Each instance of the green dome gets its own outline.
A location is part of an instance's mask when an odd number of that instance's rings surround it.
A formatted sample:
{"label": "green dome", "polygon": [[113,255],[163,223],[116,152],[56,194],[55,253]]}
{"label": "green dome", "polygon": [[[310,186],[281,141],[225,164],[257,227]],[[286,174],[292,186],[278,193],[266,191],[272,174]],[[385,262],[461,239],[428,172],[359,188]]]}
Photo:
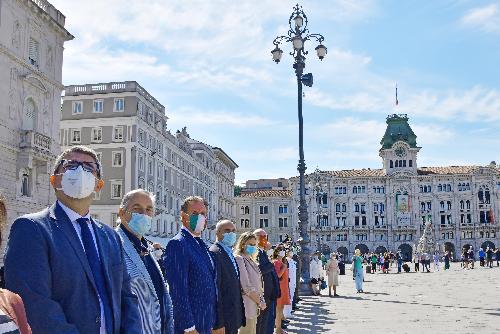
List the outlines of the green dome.
{"label": "green dome", "polygon": [[386,120],[387,126],[385,133],[380,143],[382,145],[382,149],[390,149],[394,143],[398,141],[402,141],[406,142],[409,146],[413,148],[417,148],[416,139],[417,137],[412,130],[408,122],[408,118],[406,114],[394,114],[388,116]]}

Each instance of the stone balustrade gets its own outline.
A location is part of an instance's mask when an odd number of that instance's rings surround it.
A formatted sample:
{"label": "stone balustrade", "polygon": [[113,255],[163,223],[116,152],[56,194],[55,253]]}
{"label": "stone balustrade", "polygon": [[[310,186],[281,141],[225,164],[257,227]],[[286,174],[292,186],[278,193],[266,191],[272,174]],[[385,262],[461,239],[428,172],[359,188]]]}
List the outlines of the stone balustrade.
{"label": "stone balustrade", "polygon": [[21,131],[21,137],[20,148],[36,149],[41,152],[50,152],[52,144],[52,139],[49,137],[37,132],[30,130]]}

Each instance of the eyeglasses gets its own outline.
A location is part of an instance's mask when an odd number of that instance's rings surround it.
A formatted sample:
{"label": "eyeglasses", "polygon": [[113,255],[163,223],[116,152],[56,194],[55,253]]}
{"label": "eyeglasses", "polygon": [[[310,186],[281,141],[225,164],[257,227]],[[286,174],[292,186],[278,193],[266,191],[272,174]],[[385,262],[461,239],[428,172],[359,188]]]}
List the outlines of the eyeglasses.
{"label": "eyeglasses", "polygon": [[100,177],[100,164],[96,162],[81,161],[62,159],[60,163],[60,167],[61,165],[64,170],[75,170],[80,166],[86,171],[96,175]]}

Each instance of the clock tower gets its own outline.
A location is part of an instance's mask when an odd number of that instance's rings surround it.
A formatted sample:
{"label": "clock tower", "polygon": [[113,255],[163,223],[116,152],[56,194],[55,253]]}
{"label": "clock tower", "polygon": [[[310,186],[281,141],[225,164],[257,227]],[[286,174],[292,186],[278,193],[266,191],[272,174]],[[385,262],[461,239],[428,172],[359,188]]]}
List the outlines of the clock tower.
{"label": "clock tower", "polygon": [[417,174],[417,155],[420,149],[416,143],[416,136],[408,122],[408,118],[406,114],[394,114],[388,116],[386,120],[387,126],[385,133],[381,141],[382,146],[379,152],[379,156],[383,159],[383,165],[387,175],[390,175],[396,172],[408,172],[415,175]]}

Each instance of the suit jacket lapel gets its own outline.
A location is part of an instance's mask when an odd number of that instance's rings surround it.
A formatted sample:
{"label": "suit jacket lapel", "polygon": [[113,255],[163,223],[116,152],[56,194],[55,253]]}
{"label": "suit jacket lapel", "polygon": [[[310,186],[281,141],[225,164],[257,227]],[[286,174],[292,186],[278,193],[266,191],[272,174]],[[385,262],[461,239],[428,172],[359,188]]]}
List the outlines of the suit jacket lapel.
{"label": "suit jacket lapel", "polygon": [[235,269],[238,279],[240,275],[239,270],[239,269],[236,263],[233,263],[230,256],[219,242],[216,242],[215,244],[220,250],[226,260],[226,262],[230,262],[227,264],[230,264],[233,269]]}
{"label": "suit jacket lapel", "polygon": [[204,258],[208,261],[208,267],[209,267],[212,274],[216,273],[215,272],[215,261],[211,256],[206,247],[199,244],[191,234],[184,230],[181,230],[181,232],[186,239],[194,245],[197,247],[191,247],[197,252]]}
{"label": "suit jacket lapel", "polygon": [[87,258],[80,240],[71,221],[69,219],[64,211],[60,206],[56,203],[51,206],[49,210],[52,221],[60,230],[62,230],[72,247],[80,261],[88,278],[90,281],[96,293],[98,293],[94,280]]}
{"label": "suit jacket lapel", "polygon": [[[134,265],[138,270],[143,278],[147,283],[154,295],[158,298],[151,278],[146,268],[144,263],[135,249],[132,243],[129,239],[127,235],[126,235],[119,226],[114,230],[116,230],[122,242],[124,250],[127,255],[131,260]],[[160,272],[161,274],[161,269],[158,269]],[[145,256],[150,256],[149,254]]]}

